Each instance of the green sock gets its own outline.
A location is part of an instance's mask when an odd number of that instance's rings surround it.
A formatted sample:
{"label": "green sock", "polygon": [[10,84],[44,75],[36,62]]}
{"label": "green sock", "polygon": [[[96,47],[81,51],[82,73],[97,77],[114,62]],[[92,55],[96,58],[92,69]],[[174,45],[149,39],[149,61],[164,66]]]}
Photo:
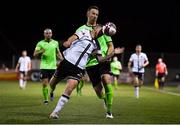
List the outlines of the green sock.
{"label": "green sock", "polygon": [[84,81],[82,80],[81,79],[76,88],[76,90],[78,95],[82,95],[82,91],[81,90],[84,85]]}
{"label": "green sock", "polygon": [[113,89],[111,84],[106,84],[108,85],[104,85],[105,89],[106,101],[107,108],[107,112],[110,112],[111,114],[112,110],[113,96]]}
{"label": "green sock", "polygon": [[84,85],[84,81],[82,79],[79,84],[79,92],[81,96],[82,94],[82,89]]}
{"label": "green sock", "polygon": [[117,89],[117,83],[118,85],[117,80],[116,81],[115,79],[114,84],[115,89]]}
{"label": "green sock", "polygon": [[79,94],[79,83],[76,87],[76,90],[78,96]]}
{"label": "green sock", "polygon": [[48,94],[49,96],[48,91],[48,87],[43,87],[42,92],[43,90],[43,94],[44,100],[47,100],[48,102]]}

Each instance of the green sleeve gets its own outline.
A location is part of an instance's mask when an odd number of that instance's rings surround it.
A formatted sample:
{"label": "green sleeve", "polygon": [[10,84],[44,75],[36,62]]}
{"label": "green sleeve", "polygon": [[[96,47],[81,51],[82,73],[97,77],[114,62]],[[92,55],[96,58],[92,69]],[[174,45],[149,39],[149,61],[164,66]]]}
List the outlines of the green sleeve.
{"label": "green sleeve", "polygon": [[38,42],[36,46],[35,50],[41,50],[42,48],[41,42]]}
{"label": "green sleeve", "polygon": [[112,42],[112,38],[110,36],[104,35],[104,37],[107,43]]}

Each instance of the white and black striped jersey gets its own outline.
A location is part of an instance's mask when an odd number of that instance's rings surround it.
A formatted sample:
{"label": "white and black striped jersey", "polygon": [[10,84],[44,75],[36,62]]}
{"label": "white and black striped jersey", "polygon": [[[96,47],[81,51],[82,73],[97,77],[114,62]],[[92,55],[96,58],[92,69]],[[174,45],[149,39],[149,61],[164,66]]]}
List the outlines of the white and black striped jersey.
{"label": "white and black striped jersey", "polygon": [[135,72],[144,73],[145,69],[144,71],[144,67],[143,69],[142,66],[146,61],[148,61],[147,55],[145,53],[141,52],[140,54],[135,54],[137,53],[132,54],[129,60],[131,63],[132,61],[133,66],[132,67],[132,71]]}
{"label": "white and black striped jersey", "polygon": [[18,61],[19,65],[20,65],[19,70],[20,71],[24,72],[25,70],[25,72],[29,71],[30,67],[31,60],[29,56],[25,56],[27,57],[20,57]]}
{"label": "white and black striped jersey", "polygon": [[77,35],[79,39],[78,39],[71,44],[70,48],[66,49],[63,53],[64,54],[64,58],[71,63],[82,69],[85,69],[86,64],[89,56],[92,52],[92,51],[96,49],[97,47],[96,43],[91,36],[90,31],[86,29],[82,29],[81,31],[77,31],[75,34]]}

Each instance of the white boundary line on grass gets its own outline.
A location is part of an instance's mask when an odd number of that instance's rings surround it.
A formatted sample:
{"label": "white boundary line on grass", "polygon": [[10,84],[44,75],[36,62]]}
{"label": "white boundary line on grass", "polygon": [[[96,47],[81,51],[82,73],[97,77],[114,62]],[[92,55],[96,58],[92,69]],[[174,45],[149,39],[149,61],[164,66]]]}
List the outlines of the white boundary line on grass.
{"label": "white boundary line on grass", "polygon": [[158,92],[167,94],[171,95],[180,96],[180,94],[178,93],[171,92],[162,90],[158,90],[153,88],[144,87],[144,88]]}

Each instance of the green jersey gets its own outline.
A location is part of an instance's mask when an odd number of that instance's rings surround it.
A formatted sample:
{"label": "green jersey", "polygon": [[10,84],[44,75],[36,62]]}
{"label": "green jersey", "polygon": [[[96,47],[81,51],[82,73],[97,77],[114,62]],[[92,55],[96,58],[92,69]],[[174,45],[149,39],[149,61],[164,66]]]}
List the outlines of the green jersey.
{"label": "green jersey", "polygon": [[111,62],[110,66],[111,68],[111,72],[115,75],[119,75],[120,74],[120,70],[122,67],[121,68],[121,63],[118,61],[113,61],[114,62]]}
{"label": "green jersey", "polygon": [[[101,36],[97,39],[100,47],[101,52],[103,57],[107,56],[108,47],[108,43],[112,41],[112,38],[111,37],[106,35],[103,35]],[[90,56],[86,65],[86,67],[93,66],[98,64],[98,62],[95,56],[90,55]],[[75,31],[79,31],[83,29],[86,29],[91,31],[93,28],[92,26],[84,25],[80,27]]]}
{"label": "green jersey", "polygon": [[56,54],[57,50],[59,50],[59,46],[58,41],[52,39],[48,42],[44,40],[39,41],[36,46],[35,50],[39,50],[44,49],[45,51],[41,56],[40,70],[41,69],[56,69],[57,65]]}

